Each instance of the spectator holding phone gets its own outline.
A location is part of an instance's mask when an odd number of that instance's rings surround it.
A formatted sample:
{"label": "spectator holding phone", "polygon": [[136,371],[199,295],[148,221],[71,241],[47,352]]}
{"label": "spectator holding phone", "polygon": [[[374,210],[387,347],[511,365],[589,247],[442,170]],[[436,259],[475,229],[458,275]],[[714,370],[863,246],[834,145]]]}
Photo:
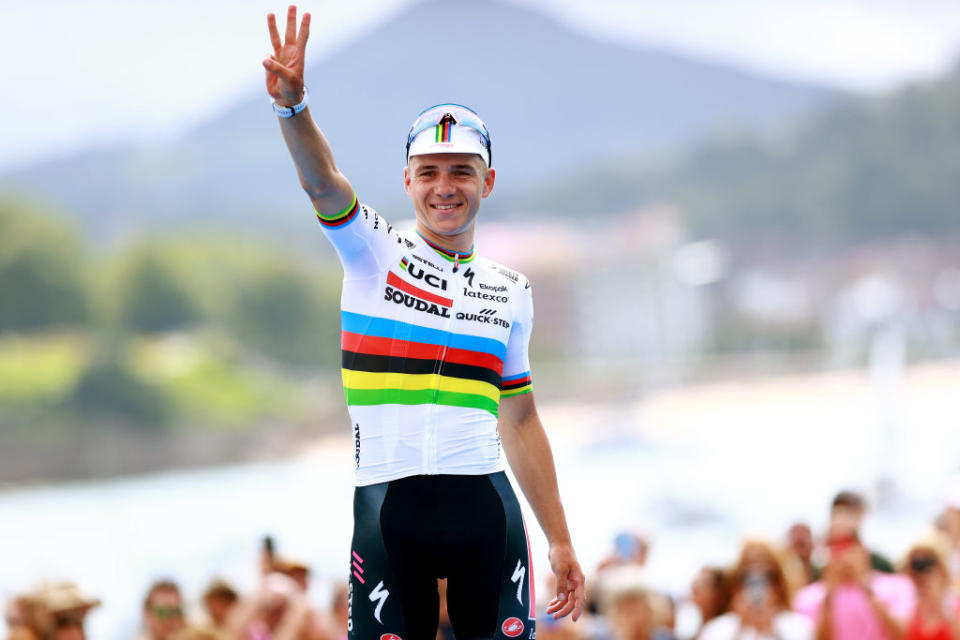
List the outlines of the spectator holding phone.
{"label": "spectator holding phone", "polygon": [[957,599],[949,594],[949,580],[946,567],[937,550],[930,545],[917,545],[909,551],[904,562],[903,571],[912,581],[916,589],[917,603],[914,615],[907,628],[904,640],[960,640],[960,626],[958,622]]}
{"label": "spectator holding phone", "polygon": [[750,541],[744,544],[738,561],[731,574],[731,583],[733,591],[730,611],[708,622],[698,636],[699,640],[813,640],[813,625],[808,619],[790,610],[790,588],[781,562],[772,547],[764,542]]}
{"label": "spectator holding phone", "polygon": [[597,570],[602,571],[609,568],[628,565],[643,566],[646,561],[649,548],[648,542],[642,536],[629,532],[620,532],[614,539],[614,548],[613,553],[607,556],[598,566]]}
{"label": "spectator holding phone", "polygon": [[828,538],[827,543],[830,557],[821,580],[806,587],[798,593],[794,601],[794,608],[808,617],[816,626],[816,640],[897,640],[903,637],[905,627],[915,608],[915,592],[910,580],[903,576],[876,571],[871,568],[870,553],[855,534]]}
{"label": "spectator holding phone", "polygon": [[[831,504],[828,538],[838,539],[851,536],[859,537],[863,521],[867,512],[867,502],[861,494],[850,490],[842,490],[836,494]],[[895,573],[895,565],[885,556],[876,550],[868,550],[868,556],[871,568],[875,571],[887,573]]]}

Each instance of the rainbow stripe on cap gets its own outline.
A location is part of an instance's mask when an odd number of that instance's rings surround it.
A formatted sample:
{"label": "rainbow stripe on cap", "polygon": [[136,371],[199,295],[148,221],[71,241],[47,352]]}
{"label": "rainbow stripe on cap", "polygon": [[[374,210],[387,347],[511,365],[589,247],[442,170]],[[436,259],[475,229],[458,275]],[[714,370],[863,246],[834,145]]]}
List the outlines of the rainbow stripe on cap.
{"label": "rainbow stripe on cap", "polygon": [[451,140],[452,130],[454,122],[452,118],[444,118],[442,122],[436,126],[435,142],[440,143],[449,143]]}

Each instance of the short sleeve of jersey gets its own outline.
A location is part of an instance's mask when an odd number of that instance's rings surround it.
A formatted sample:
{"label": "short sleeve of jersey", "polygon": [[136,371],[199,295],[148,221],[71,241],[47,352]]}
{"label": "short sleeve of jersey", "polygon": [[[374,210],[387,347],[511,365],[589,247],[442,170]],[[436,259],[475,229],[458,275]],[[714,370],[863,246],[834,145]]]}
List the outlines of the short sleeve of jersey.
{"label": "short sleeve of jersey", "polygon": [[379,273],[387,262],[393,246],[400,241],[400,237],[393,231],[392,226],[370,207],[360,203],[355,194],[351,203],[345,210],[329,215],[317,211],[318,219],[325,233],[337,252],[344,269],[345,279],[370,277]]}
{"label": "short sleeve of jersey", "polygon": [[528,281],[515,299],[515,317],[510,329],[503,372],[501,380],[501,398],[524,394],[532,392],[532,386],[528,350],[533,321],[533,305],[530,285]]}

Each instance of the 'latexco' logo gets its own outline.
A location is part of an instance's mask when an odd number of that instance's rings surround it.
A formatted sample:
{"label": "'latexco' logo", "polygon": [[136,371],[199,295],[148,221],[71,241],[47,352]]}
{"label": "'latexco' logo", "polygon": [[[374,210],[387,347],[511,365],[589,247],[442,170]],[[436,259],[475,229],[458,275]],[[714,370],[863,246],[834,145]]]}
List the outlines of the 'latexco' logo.
{"label": "'latexco' logo", "polygon": [[466,297],[484,300],[499,302],[505,303],[509,301],[509,296],[495,295],[469,289],[465,287],[463,289],[463,295]]}
{"label": "'latexco' logo", "polygon": [[516,637],[522,634],[524,630],[524,624],[519,618],[511,617],[504,621],[501,628],[504,635],[511,637]]}

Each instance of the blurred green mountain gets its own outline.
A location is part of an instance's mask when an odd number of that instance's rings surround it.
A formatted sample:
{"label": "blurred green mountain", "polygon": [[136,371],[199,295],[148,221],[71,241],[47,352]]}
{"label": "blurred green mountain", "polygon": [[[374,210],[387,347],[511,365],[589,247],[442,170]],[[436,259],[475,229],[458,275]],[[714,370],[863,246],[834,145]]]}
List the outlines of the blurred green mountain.
{"label": "blurred green mountain", "polygon": [[[416,4],[391,22],[360,38],[335,54],[306,65],[314,116],[324,129],[336,153],[338,166],[350,177],[360,197],[392,220],[408,216],[410,209],[401,186],[405,133],[415,114],[430,104],[452,101],[470,105],[482,113],[494,136],[494,163],[498,170],[498,196],[491,201],[491,213],[513,211],[511,195],[555,173],[613,153],[658,153],[719,130],[776,128],[839,95],[822,87],[779,80],[712,63],[591,38],[533,10],[501,3],[436,0]],[[255,228],[294,238],[315,225],[260,84],[245,98],[216,118],[162,146],[88,150],[71,157],[56,159],[0,177],[0,189],[36,195],[77,214],[87,235],[110,238],[147,228],[217,223],[235,228]],[[249,52],[251,68],[259,68],[259,52]]]}
{"label": "blurred green mountain", "polygon": [[516,200],[523,210],[553,214],[616,213],[655,202],[677,203],[696,233],[737,240],[771,238],[793,242],[839,243],[892,236],[910,232],[933,234],[960,231],[960,65],[940,80],[909,86],[885,97],[845,99],[779,136],[742,136],[711,140],[656,165],[636,155],[612,158],[541,183]]}

